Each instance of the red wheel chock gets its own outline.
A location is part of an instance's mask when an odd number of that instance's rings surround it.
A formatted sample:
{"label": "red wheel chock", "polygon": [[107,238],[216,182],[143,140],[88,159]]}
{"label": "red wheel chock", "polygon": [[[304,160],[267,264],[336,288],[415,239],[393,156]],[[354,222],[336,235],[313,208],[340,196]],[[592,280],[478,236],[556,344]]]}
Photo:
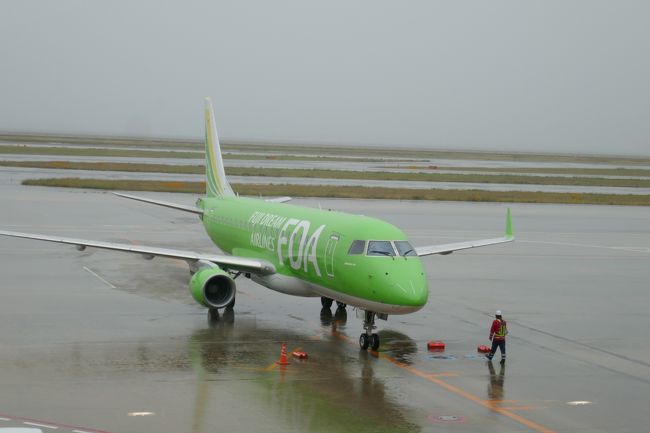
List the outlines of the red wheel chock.
{"label": "red wheel chock", "polygon": [[308,359],[308,355],[306,352],[302,351],[295,351],[291,353],[293,357],[299,359]]}
{"label": "red wheel chock", "polygon": [[429,341],[427,344],[427,349],[430,351],[444,351],[445,347],[445,343],[441,341]]}

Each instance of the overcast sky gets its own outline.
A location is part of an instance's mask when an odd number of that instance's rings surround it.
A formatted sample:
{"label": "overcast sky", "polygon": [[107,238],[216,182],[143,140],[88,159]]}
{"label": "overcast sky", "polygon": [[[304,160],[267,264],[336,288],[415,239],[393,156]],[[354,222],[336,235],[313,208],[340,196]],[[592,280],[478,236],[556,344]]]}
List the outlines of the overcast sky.
{"label": "overcast sky", "polygon": [[213,97],[221,139],[344,144],[368,144],[430,148],[650,154],[650,1],[579,0],[449,1],[227,1],[48,1],[0,1],[0,131],[21,131],[200,138],[203,134],[203,96]]}

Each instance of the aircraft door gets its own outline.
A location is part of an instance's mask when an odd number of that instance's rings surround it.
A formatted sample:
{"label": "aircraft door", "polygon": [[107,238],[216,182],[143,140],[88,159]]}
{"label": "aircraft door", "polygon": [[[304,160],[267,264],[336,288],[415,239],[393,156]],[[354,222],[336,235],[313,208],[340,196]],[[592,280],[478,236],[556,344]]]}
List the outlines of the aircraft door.
{"label": "aircraft door", "polygon": [[326,274],[330,277],[334,277],[334,257],[337,245],[340,238],[339,233],[332,233],[329,238],[326,246],[325,259],[325,266]]}

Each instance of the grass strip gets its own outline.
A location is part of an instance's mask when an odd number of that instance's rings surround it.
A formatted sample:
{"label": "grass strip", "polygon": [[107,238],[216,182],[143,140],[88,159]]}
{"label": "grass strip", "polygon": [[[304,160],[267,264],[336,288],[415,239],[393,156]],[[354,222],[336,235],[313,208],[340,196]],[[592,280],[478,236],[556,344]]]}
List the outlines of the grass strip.
{"label": "grass strip", "polygon": [[161,164],[139,163],[113,162],[96,162],[74,161],[18,161],[0,160],[0,166],[13,167],[23,167],[47,169],[79,170],[100,171],[137,172],[167,173],[182,174],[202,174],[206,171],[203,165],[183,165]]}
{"label": "grass strip", "polygon": [[[423,200],[490,202],[551,203],[650,206],[650,195],[628,195],[581,193],[569,193],[508,191],[458,190],[390,188],[350,186],[305,185],[232,184],[233,189],[241,195],[258,196],[275,196],[314,197],[366,199]],[[200,194],[205,193],[205,182],[133,180],[119,180],[64,178],[51,178],[49,179],[28,179],[23,181],[22,185],[137,191],[176,192]]]}
{"label": "grass strip", "polygon": [[[366,180],[451,182],[498,184],[521,184],[620,187],[650,187],[650,179],[619,179],[588,177],[565,177],[485,174],[425,173],[383,172],[340,170],[307,169],[264,168],[252,167],[226,167],[227,175],[308,178]],[[204,174],[204,167],[200,165],[191,166],[183,165],[98,162],[38,161],[0,161],[0,166],[29,167],[41,168],[136,172],[148,172],[190,174]]]}

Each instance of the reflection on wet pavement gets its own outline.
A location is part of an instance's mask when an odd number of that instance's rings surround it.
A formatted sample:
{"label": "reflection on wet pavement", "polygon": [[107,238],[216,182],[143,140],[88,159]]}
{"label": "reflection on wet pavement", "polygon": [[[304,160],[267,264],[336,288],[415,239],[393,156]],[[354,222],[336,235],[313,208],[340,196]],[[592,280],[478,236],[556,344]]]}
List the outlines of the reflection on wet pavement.
{"label": "reflection on wet pavement", "polygon": [[405,364],[410,365],[415,361],[418,350],[416,342],[403,333],[393,330],[388,329],[378,332],[382,343],[381,348],[385,353],[400,362]]}
{"label": "reflection on wet pavement", "polygon": [[344,328],[347,321],[347,310],[344,308],[337,308],[333,316],[331,310],[331,309],[326,307],[321,308],[320,317],[322,327],[327,327],[331,326],[335,330],[339,328]]}
{"label": "reflection on wet pavement", "polygon": [[[254,322],[244,321],[241,325],[238,320],[228,321],[221,320],[212,323],[210,328],[195,331],[189,339],[188,349],[190,361],[197,378],[195,413],[193,419],[193,431],[205,431],[202,420],[209,409],[214,407],[217,401],[211,401],[209,389],[225,376],[232,380],[232,371],[247,371],[259,389],[255,393],[258,397],[253,404],[264,403],[278,417],[289,423],[292,430],[301,431],[384,432],[418,432],[420,428],[405,418],[406,411],[385,390],[384,380],[375,373],[377,358],[365,351],[359,351],[358,361],[361,366],[360,378],[345,360],[349,357],[347,345],[338,340],[323,341],[325,346],[306,340],[304,335],[285,330],[281,331],[283,339],[297,343],[314,355],[305,363],[294,363],[289,367],[276,367],[263,351],[256,351],[254,347],[262,342],[277,341],[276,331],[251,326]],[[337,312],[326,322],[333,328],[344,325],[347,314],[342,310]],[[321,318],[329,316],[322,310]],[[270,363],[268,368],[260,368]]]}
{"label": "reflection on wet pavement", "polygon": [[486,362],[488,366],[490,379],[488,384],[487,391],[488,400],[492,402],[497,403],[504,400],[504,393],[505,371],[505,364],[499,364],[499,373],[497,374],[494,367],[493,363],[490,361]]}

